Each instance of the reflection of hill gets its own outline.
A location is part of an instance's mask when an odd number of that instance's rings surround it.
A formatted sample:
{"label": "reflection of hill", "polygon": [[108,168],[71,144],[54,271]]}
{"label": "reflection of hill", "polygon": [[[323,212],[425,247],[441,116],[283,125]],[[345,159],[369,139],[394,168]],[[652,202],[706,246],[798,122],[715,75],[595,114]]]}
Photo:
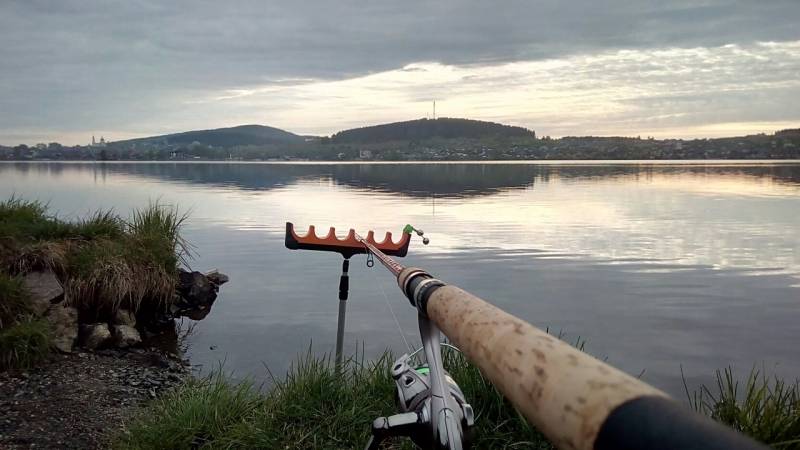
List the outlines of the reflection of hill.
{"label": "reflection of hill", "polygon": [[274,164],[104,164],[109,171],[133,175],[193,183],[197,183],[251,190],[265,190],[284,186],[306,179],[325,179],[341,185],[373,191],[397,193],[413,196],[426,196],[433,195],[458,197],[484,195],[512,188],[523,188],[532,184],[535,177],[547,177],[540,166],[478,165],[449,164],[445,165],[422,164],[418,165],[348,164],[344,165]]}
{"label": "reflection of hill", "polygon": [[800,186],[800,165],[715,166],[611,165],[468,164],[264,164],[186,163],[121,163],[81,164],[41,163],[31,164],[17,163],[13,164],[0,164],[0,174],[6,170],[47,172],[53,175],[66,175],[71,171],[91,171],[96,174],[114,173],[161,180],[248,190],[268,190],[293,184],[303,180],[330,180],[337,184],[359,189],[424,197],[432,195],[444,197],[467,197],[488,195],[512,189],[520,189],[532,186],[534,182],[547,183],[556,178],[563,182],[578,181],[582,179],[620,178],[647,179],[661,177],[691,176],[721,178],[733,180],[751,178],[766,179],[787,185]]}

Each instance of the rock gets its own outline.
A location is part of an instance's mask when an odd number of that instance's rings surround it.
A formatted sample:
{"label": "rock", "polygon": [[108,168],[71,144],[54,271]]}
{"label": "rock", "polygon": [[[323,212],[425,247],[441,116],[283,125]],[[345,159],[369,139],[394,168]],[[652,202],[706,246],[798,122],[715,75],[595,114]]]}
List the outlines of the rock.
{"label": "rock", "polygon": [[39,317],[45,314],[52,304],[56,303],[63,298],[64,291],[58,279],[52,271],[48,270],[41,272],[30,272],[23,277],[23,282],[25,287],[29,292],[31,297],[30,302],[33,312]]}
{"label": "rock", "polygon": [[199,321],[205,318],[211,311],[210,307],[199,306],[196,308],[182,311],[182,315],[191,319],[195,321]]}
{"label": "rock", "polygon": [[125,348],[136,345],[141,344],[141,336],[136,328],[126,325],[114,325],[113,330],[114,338],[117,346],[121,348]]}
{"label": "rock", "polygon": [[210,282],[217,286],[227,283],[229,280],[228,276],[215,270],[211,272],[204,274]]}
{"label": "rock", "polygon": [[88,349],[94,350],[102,347],[110,343],[112,337],[108,325],[104,323],[96,323],[82,326],[83,346]]}
{"label": "rock", "polygon": [[191,272],[180,270],[179,275],[179,282],[177,287],[177,291],[184,300],[191,305],[210,305],[216,299],[217,289],[216,285],[210,281],[207,276],[199,272]]}
{"label": "rock", "polygon": [[119,309],[115,314],[112,320],[112,325],[125,325],[133,327],[137,326],[136,325],[136,317],[131,311],[123,309]]}
{"label": "rock", "polygon": [[66,353],[71,353],[73,345],[78,336],[78,312],[77,308],[60,305],[53,305],[47,312],[45,317],[50,322],[53,336],[53,345],[59,350]]}
{"label": "rock", "polygon": [[208,314],[212,305],[217,297],[218,285],[214,284],[207,276],[199,272],[188,272],[180,269],[179,276],[179,282],[176,290],[179,295],[175,305],[178,308],[177,315],[193,316],[201,318]]}

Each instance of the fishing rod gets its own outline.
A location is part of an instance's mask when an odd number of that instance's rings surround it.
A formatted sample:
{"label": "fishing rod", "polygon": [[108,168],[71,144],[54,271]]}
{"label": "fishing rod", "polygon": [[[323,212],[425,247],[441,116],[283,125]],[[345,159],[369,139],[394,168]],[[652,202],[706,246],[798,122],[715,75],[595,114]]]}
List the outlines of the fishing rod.
{"label": "fishing rod", "polygon": [[[373,440],[382,439],[382,433],[393,435],[426,434],[413,440],[425,448],[465,448],[467,432],[474,422],[472,408],[444,380],[439,341],[441,331],[514,406],[520,413],[558,448],[570,450],[653,449],[710,449],[763,450],[767,447],[681,405],[663,392],[585,353],[468,292],[437,279],[423,269],[403,266],[392,258],[393,247],[384,242],[376,243],[372,232],[364,239],[351,230],[346,241],[373,256],[396,277],[399,288],[417,310],[425,354],[433,373],[429,378],[424,403],[429,406],[411,414],[400,405],[403,414],[377,419],[373,425]],[[401,369],[411,377],[411,386],[418,381],[399,360],[393,367],[399,398],[403,398]],[[399,256],[405,256],[409,245],[405,241],[405,249]],[[313,236],[313,226],[306,238]],[[289,239],[287,223],[287,248]]]}

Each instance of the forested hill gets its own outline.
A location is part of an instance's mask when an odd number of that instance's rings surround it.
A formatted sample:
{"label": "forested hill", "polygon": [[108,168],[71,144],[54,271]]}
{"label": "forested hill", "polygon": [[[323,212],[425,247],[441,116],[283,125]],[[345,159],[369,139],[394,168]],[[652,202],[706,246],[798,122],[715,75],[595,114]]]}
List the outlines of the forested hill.
{"label": "forested hill", "polygon": [[374,143],[394,141],[419,140],[434,138],[472,138],[497,137],[535,137],[535,132],[521,127],[511,126],[490,122],[453,118],[439,118],[437,119],[423,119],[385,124],[341,131],[331,136],[331,141],[335,143]]}
{"label": "forested hill", "polygon": [[256,146],[274,144],[299,143],[304,141],[303,137],[277,128],[260,125],[244,125],[235,127],[193,131],[120,141],[115,142],[116,145],[137,144],[172,145],[188,145],[196,142],[206,146],[221,147],[226,148],[240,146]]}

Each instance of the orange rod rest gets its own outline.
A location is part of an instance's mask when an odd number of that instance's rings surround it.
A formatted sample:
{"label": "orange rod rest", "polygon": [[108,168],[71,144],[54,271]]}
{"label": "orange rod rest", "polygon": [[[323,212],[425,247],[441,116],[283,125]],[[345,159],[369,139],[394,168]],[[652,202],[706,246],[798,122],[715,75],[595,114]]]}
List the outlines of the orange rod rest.
{"label": "orange rod rest", "polygon": [[[286,222],[285,247],[295,250],[299,249],[337,252],[348,258],[355,254],[368,253],[364,244],[356,240],[355,230],[351,229],[343,240],[338,238],[334,227],[330,228],[326,236],[321,238],[317,236],[315,226],[311,225],[303,237],[295,233],[294,226],[291,222]],[[403,233],[401,238],[397,243],[393,241],[391,232],[387,232],[382,242],[377,242],[374,237],[374,232],[370,230],[365,240],[388,255],[401,257],[406,256],[411,237],[410,233]]]}

